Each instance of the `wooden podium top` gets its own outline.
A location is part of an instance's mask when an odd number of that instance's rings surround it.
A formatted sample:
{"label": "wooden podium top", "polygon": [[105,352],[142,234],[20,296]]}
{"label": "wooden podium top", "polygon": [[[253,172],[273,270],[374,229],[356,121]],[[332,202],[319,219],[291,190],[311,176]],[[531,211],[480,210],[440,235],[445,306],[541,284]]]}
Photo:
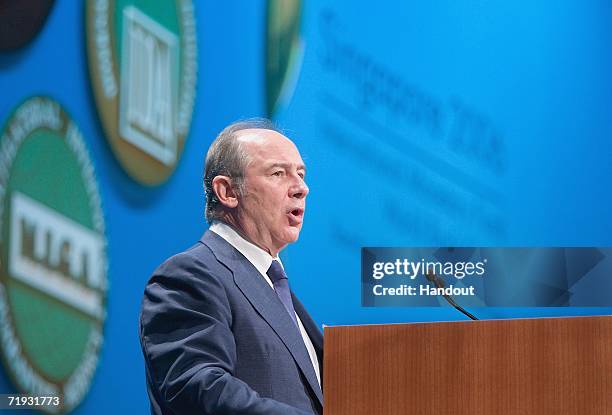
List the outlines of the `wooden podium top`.
{"label": "wooden podium top", "polygon": [[612,316],[591,317],[549,318],[330,327],[325,328],[324,380],[325,415],[443,414],[462,415],[532,414],[539,415],[547,414],[562,415],[612,414]]}

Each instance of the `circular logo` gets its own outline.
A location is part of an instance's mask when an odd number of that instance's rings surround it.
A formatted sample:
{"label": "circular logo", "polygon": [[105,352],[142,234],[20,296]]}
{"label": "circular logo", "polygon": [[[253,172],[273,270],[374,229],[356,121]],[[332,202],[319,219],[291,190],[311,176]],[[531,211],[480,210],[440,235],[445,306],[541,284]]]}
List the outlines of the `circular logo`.
{"label": "circular logo", "polygon": [[32,97],[16,108],[5,125],[0,140],[0,350],[9,376],[21,392],[41,396],[62,396],[62,407],[47,407],[46,411],[66,413],[80,403],[89,388],[96,367],[103,338],[103,324],[106,315],[107,269],[105,227],[99,192],[93,167],[79,129],[57,102],[45,97]]}
{"label": "circular logo", "polygon": [[191,122],[194,103],[197,69],[197,53],[195,19],[192,0],[160,0],[155,2],[142,0],[93,0],[86,3],[87,50],[92,84],[99,115],[108,140],[118,160],[131,177],[143,184],[156,185],[165,181],[174,170],[181,155]]}

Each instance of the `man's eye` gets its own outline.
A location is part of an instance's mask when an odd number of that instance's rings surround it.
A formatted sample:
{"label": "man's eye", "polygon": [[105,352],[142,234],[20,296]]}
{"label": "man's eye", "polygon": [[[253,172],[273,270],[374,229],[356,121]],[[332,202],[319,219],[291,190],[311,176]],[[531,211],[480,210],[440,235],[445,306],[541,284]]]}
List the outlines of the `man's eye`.
{"label": "man's eye", "polygon": [[276,171],[271,174],[274,176],[282,176],[282,174],[283,172],[279,170],[280,171]]}

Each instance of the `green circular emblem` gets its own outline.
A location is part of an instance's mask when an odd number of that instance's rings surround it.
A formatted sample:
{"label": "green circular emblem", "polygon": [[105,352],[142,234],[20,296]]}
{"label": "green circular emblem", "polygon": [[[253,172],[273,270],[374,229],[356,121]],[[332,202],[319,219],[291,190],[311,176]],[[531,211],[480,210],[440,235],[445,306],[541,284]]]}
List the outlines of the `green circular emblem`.
{"label": "green circular emblem", "polygon": [[16,387],[24,393],[42,396],[62,396],[63,406],[49,409],[64,414],[81,402],[89,388],[96,367],[103,338],[103,324],[106,316],[107,270],[105,227],[99,192],[93,167],[79,129],[57,102],[47,97],[32,97],[18,106],[5,124],[0,140],[0,349],[5,366]]}
{"label": "green circular emblem", "polygon": [[93,0],[86,3],[86,21],[88,60],[95,99],[102,124],[113,151],[121,164],[131,177],[143,184],[156,185],[166,180],[174,170],[181,155],[190,126],[195,98],[197,67],[196,29],[193,4],[191,0]]}

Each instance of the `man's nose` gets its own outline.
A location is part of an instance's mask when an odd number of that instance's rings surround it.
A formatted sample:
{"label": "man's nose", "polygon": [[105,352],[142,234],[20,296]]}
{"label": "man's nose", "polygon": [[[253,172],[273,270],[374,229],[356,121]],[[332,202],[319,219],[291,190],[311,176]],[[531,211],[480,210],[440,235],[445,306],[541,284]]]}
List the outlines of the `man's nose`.
{"label": "man's nose", "polygon": [[298,177],[296,181],[290,188],[289,192],[290,192],[289,196],[293,198],[297,198],[300,199],[305,198],[308,193],[309,193],[309,189],[304,180],[300,177]]}

